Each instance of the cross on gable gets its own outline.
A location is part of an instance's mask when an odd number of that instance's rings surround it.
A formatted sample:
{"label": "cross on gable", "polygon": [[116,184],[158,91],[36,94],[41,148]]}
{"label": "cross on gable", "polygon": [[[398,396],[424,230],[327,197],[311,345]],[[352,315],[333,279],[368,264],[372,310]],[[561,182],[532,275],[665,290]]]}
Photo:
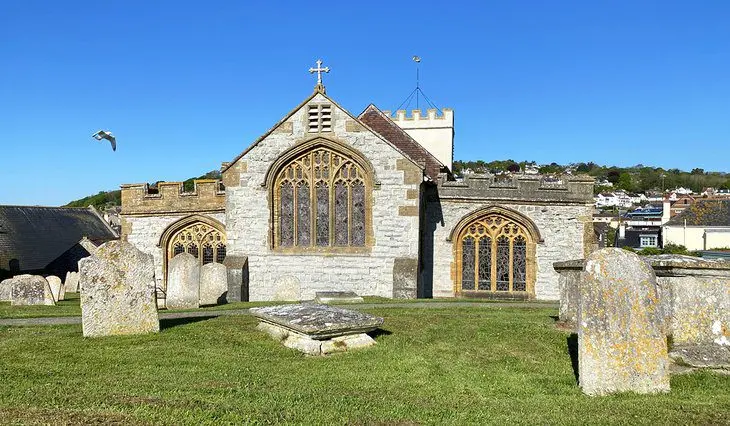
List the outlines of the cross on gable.
{"label": "cross on gable", "polygon": [[316,61],[317,67],[315,68],[310,68],[309,71],[312,74],[316,72],[317,74],[317,85],[318,87],[322,86],[322,73],[329,73],[330,69],[327,67],[322,68],[321,66],[323,62],[320,58]]}

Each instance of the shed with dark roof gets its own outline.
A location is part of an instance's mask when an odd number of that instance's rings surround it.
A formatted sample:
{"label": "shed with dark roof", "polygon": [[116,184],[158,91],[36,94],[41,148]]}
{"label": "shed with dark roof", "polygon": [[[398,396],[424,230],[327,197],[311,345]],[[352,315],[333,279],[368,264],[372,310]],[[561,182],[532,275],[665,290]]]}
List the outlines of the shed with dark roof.
{"label": "shed with dark roof", "polygon": [[[29,272],[40,273],[53,273],[62,277],[69,270],[76,270],[76,264],[81,257],[89,256],[88,251],[75,249],[81,239],[85,237],[97,244],[118,238],[118,236],[93,207],[83,208],[43,207],[37,206],[0,206],[0,269],[5,275]],[[54,266],[52,271],[48,270],[49,265]],[[61,261],[62,256],[65,260]]]}

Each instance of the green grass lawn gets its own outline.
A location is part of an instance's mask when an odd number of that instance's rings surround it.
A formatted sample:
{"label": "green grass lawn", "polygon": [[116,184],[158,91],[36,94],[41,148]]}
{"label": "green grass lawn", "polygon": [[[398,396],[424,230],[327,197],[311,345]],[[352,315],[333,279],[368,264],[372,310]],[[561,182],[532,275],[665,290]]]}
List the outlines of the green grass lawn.
{"label": "green grass lawn", "polygon": [[[65,300],[58,302],[56,306],[11,306],[10,302],[0,302],[0,319],[19,318],[61,317],[66,316],[81,316],[80,301],[79,293],[66,293]],[[388,298],[367,296],[363,298],[366,304],[419,303],[430,303],[447,302],[456,304],[466,302],[491,303],[499,302],[503,303],[516,302],[524,303],[524,301],[496,300],[479,298],[468,299],[464,298],[406,299],[395,300]],[[288,303],[294,302],[236,302],[213,306],[208,306],[196,309],[168,310],[164,309],[160,310],[161,313],[170,312],[178,312],[232,310]]]}
{"label": "green grass lawn", "polygon": [[727,424],[730,418],[730,377],[701,372],[673,377],[671,394],[648,396],[630,394],[593,398],[582,395],[576,384],[564,332],[555,329],[552,309],[470,308],[455,306],[443,309],[418,309],[384,308],[367,310],[385,318],[384,332],[375,337],[379,345],[362,351],[313,358],[285,348],[254,329],[256,321],[250,316],[231,316],[186,323],[162,322],[163,330],[154,335],[83,339],[79,325],[56,326],[0,327],[0,423],[64,423],[183,424],[227,423],[374,424]]}

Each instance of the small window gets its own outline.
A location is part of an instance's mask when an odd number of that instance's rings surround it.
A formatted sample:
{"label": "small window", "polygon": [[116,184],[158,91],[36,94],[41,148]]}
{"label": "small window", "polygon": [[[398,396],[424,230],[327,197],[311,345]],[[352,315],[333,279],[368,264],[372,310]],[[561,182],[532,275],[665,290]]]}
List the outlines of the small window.
{"label": "small window", "polygon": [[319,105],[310,105],[308,111],[308,131],[311,133],[328,132],[332,132],[332,107],[328,104],[321,104]]}
{"label": "small window", "polygon": [[641,235],[640,238],[640,247],[644,248],[645,247],[657,247],[657,236],[653,235]]}

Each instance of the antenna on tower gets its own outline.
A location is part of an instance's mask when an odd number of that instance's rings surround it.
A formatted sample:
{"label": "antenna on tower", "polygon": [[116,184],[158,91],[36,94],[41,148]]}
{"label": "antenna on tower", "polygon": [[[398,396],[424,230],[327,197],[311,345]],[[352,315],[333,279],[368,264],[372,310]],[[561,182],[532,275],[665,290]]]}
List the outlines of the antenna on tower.
{"label": "antenna on tower", "polygon": [[396,111],[401,109],[405,105],[407,110],[413,100],[414,95],[415,96],[416,104],[416,109],[420,111],[420,96],[423,96],[426,101],[428,105],[435,109],[441,114],[441,111],[426,95],[420,88],[420,67],[421,57],[415,55],[411,58],[416,64],[416,87],[408,96],[399,106]]}

